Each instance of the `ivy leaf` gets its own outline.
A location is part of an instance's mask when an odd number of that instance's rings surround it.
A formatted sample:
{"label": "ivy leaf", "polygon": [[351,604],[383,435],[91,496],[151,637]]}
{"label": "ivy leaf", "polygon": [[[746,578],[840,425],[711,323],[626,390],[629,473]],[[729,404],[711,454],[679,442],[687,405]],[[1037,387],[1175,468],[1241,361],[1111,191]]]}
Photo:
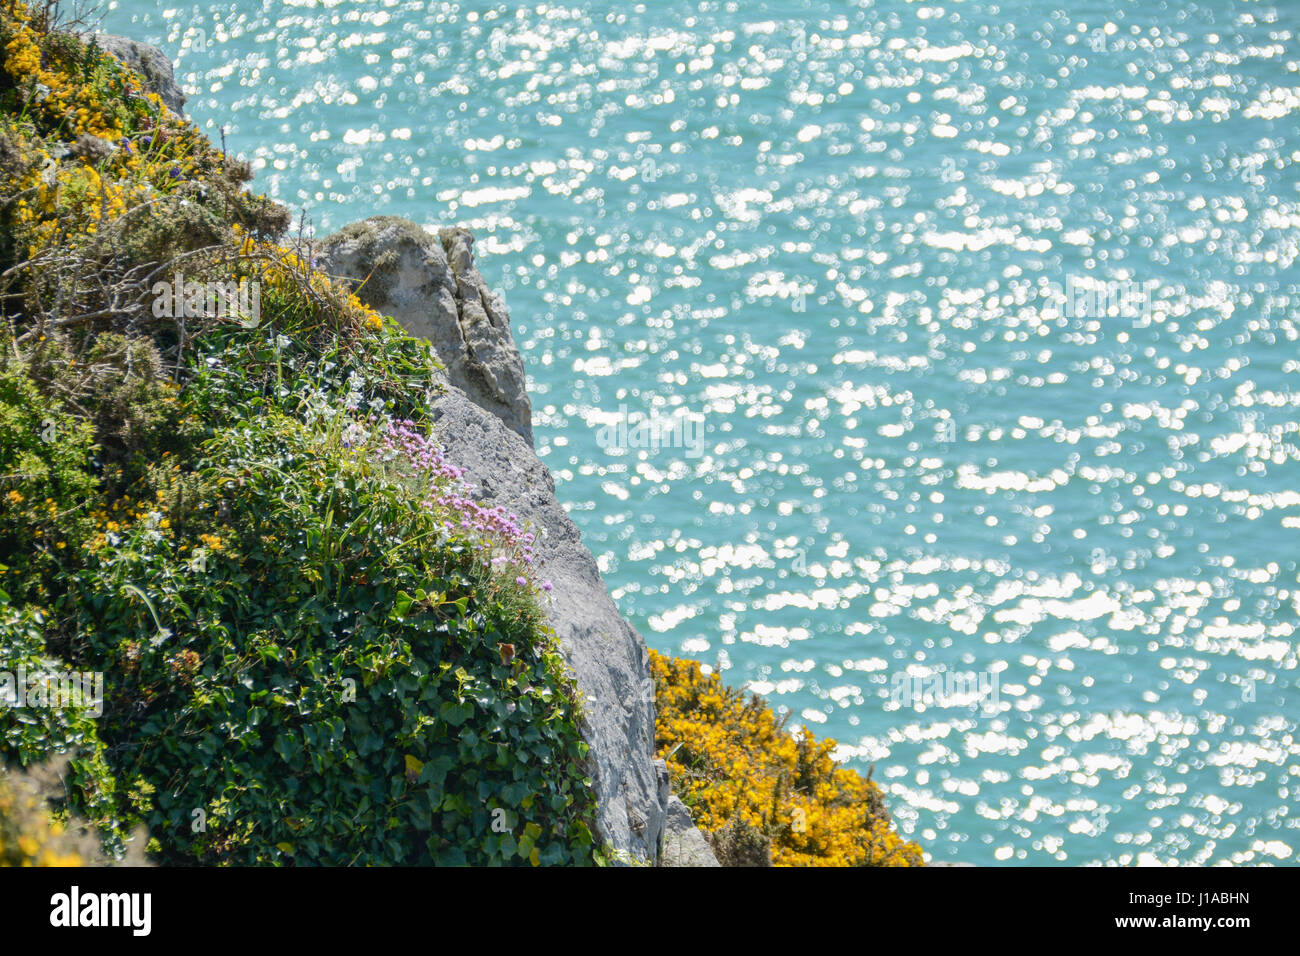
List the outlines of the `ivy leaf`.
{"label": "ivy leaf", "polygon": [[298,747],[296,742],[287,734],[281,734],[276,737],[274,748],[275,752],[288,763],[298,751]]}
{"label": "ivy leaf", "polygon": [[395,620],[400,620],[406,617],[411,607],[415,602],[414,597],[403,590],[398,592],[390,615],[390,619]]}
{"label": "ivy leaf", "polygon": [[443,704],[439,710],[439,717],[453,727],[459,727],[472,715],[473,709],[472,705],[467,703],[457,703],[449,702]]}
{"label": "ivy leaf", "polygon": [[425,763],[418,782],[429,786],[437,790],[441,789],[447,775],[456,765],[456,758],[449,756],[443,756]]}

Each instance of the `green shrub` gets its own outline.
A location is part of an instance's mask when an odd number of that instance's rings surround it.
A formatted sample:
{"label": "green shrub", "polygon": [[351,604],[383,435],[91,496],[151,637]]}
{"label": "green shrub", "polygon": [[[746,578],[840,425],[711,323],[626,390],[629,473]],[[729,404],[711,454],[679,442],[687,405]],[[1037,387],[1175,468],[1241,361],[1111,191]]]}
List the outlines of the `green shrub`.
{"label": "green shrub", "polygon": [[[119,693],[100,730],[109,745],[131,741],[133,753],[118,765],[119,776],[149,780],[156,788],[156,806],[144,820],[168,862],[483,863],[528,859],[557,863],[590,857],[591,831],[579,812],[587,806],[581,762],[585,756],[558,658],[542,635],[539,616],[519,617],[517,602],[494,581],[468,542],[439,542],[431,514],[413,507],[404,489],[384,482],[364,456],[339,454],[326,437],[289,417],[269,416],[265,421],[222,431],[205,445],[199,464],[203,490],[181,513],[160,510],[132,527],[118,544],[70,581],[64,607],[87,637],[86,655],[119,676]],[[493,810],[513,832],[493,832]],[[406,542],[431,539],[438,546],[421,549]],[[503,661],[501,646],[513,645],[512,659]]]}
{"label": "green shrub", "polygon": [[15,600],[42,601],[47,598],[50,578],[66,557],[76,552],[89,532],[84,505],[97,488],[91,469],[93,446],[93,425],[61,409],[31,378],[27,363],[15,359],[0,336],[0,586],[10,591]]}

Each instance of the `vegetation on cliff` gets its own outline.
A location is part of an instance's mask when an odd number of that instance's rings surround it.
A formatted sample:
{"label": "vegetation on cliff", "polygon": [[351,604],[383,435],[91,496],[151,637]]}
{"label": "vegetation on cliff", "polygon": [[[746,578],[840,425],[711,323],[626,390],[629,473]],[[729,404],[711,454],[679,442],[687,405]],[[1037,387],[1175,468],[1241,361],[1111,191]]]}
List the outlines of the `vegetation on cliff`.
{"label": "vegetation on cliff", "polygon": [[144,826],[153,858],[168,863],[574,863],[594,860],[593,813],[574,689],[543,620],[544,583],[533,567],[530,532],[512,517],[476,504],[428,437],[427,398],[437,389],[432,351],[314,270],[306,252],[284,237],[288,213],[242,187],[250,173],[142,88],[141,80],[90,43],[52,28],[46,13],[6,1],[0,20],[0,647],[11,695],[44,674],[103,674],[102,715],[85,699],[0,708],[0,759],[27,767],[67,753],[66,794],[54,811],[91,820],[114,855]]}
{"label": "vegetation on cliff", "polygon": [[924,864],[919,845],[903,840],[894,830],[877,784],[834,762],[835,741],[787,733],[784,723],[760,697],[725,686],[717,674],[705,674],[698,662],[670,658],[651,651],[651,665],[658,701],[657,748],[668,764],[675,789],[724,865],[828,866],[916,866]]}

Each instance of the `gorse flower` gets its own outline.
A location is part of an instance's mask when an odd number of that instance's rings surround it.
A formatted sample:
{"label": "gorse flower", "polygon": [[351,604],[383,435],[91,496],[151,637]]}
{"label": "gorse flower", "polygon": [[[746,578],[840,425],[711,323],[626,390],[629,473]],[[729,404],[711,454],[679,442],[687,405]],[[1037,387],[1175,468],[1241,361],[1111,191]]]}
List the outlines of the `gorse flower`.
{"label": "gorse flower", "polygon": [[769,706],[756,696],[726,687],[716,674],[705,674],[696,661],[672,659],[651,650],[651,667],[656,687],[658,752],[666,759],[678,794],[691,810],[694,820],[724,856],[737,837],[748,833],[775,865],[808,866],[915,866],[923,863],[920,848],[894,832],[877,785],[834,761],[835,741],[788,733]]}

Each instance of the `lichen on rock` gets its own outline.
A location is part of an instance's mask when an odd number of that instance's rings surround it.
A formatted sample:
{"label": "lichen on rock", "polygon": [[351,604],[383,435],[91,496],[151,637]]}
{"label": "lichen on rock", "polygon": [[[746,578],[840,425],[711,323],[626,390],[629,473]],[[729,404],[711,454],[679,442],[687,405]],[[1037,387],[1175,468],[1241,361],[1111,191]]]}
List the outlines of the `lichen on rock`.
{"label": "lichen on rock", "polygon": [[433,236],[410,221],[392,217],[375,217],[349,225],[315,244],[314,265],[328,274],[348,279],[360,299],[379,312],[394,317],[412,334],[429,339],[445,368],[448,381],[476,404],[494,415],[533,446],[531,408],[522,361],[514,342],[504,302],[490,288],[475,265],[472,234],[464,228],[448,228]]}

